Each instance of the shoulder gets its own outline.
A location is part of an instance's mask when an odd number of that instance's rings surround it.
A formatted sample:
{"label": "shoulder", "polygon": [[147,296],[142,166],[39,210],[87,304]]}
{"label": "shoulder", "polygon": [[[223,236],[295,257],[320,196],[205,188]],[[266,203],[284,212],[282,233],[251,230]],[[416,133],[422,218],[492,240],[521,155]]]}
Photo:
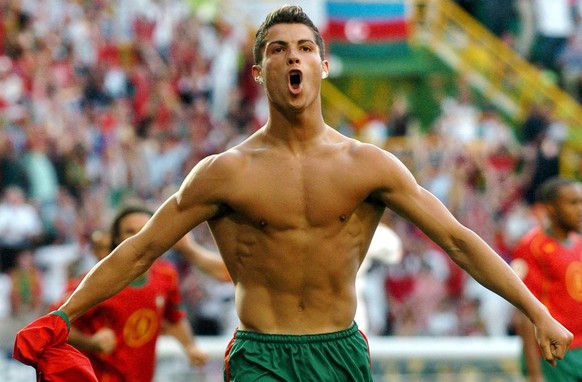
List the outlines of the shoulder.
{"label": "shoulder", "polygon": [[220,153],[207,156],[198,162],[188,175],[186,179],[196,179],[200,178],[207,181],[216,180],[224,181],[229,179],[234,175],[238,174],[243,167],[248,163],[249,159],[248,150],[245,150],[244,147],[239,146]]}
{"label": "shoulder", "polygon": [[193,200],[215,203],[220,203],[229,192],[240,177],[248,161],[245,154],[238,149],[231,149],[222,153],[214,154],[204,158],[196,164],[194,168],[189,172],[177,193],[177,201],[182,205],[190,205]]}
{"label": "shoulder", "polygon": [[151,283],[158,288],[162,285],[167,285],[170,289],[176,287],[179,283],[179,274],[177,268],[174,263],[164,259],[157,259],[153,264],[150,270],[151,278]]}
{"label": "shoulder", "polygon": [[179,274],[176,267],[175,264],[170,261],[165,259],[159,258],[153,264],[151,268],[151,270],[157,273],[172,276]]}
{"label": "shoulder", "polygon": [[538,252],[544,245],[544,243],[547,243],[546,236],[543,231],[540,227],[535,227],[524,234],[522,238],[518,241],[514,248],[513,253],[513,257],[532,257],[532,255]]}
{"label": "shoulder", "polygon": [[402,164],[398,158],[388,151],[373,144],[360,141],[354,138],[347,137],[336,131],[332,137],[333,142],[343,147],[342,151],[346,153],[351,161],[353,160],[362,165],[369,164],[398,165]]}

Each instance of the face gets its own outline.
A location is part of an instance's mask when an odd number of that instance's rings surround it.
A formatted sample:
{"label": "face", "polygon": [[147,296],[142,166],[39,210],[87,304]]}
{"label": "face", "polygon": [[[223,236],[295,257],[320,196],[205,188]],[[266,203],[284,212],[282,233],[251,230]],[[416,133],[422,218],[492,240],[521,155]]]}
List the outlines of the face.
{"label": "face", "polygon": [[138,233],[145,225],[151,217],[149,214],[141,212],[137,212],[135,213],[131,213],[123,217],[120,222],[119,228],[119,237],[117,238],[118,244],[131,237]]}
{"label": "face", "polygon": [[298,109],[307,107],[319,97],[321,82],[323,73],[327,74],[328,64],[327,60],[322,61],[315,39],[313,31],[308,27],[302,24],[277,24],[270,28],[267,35],[262,64],[253,66],[253,74],[255,78],[262,77],[269,99],[275,106],[280,105]]}
{"label": "face", "polygon": [[582,228],[582,185],[578,184],[573,184],[560,189],[556,202],[548,207],[548,214],[553,224],[557,225],[557,227],[567,232],[574,231],[580,231]]}
{"label": "face", "polygon": [[106,232],[96,231],[91,235],[91,242],[92,250],[95,256],[100,260],[106,257],[109,253],[111,246],[110,234]]}

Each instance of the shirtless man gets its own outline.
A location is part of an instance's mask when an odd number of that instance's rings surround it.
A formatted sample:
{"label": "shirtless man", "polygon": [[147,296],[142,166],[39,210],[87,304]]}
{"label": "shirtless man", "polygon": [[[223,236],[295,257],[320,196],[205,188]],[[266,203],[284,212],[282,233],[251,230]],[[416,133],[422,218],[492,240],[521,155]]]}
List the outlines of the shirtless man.
{"label": "shirtless man", "polygon": [[507,264],[477,235],[459,223],[438,199],[421,187],[403,164],[391,154],[375,146],[346,137],[325,123],[322,116],[320,91],[322,78],[327,76],[329,64],[324,58],[324,45],[319,31],[298,6],[284,6],[268,15],[256,36],[252,74],[265,90],[269,103],[269,119],[263,127],[238,146],[200,161],[188,175],[178,191],[159,208],[140,233],[126,240],[95,267],[57,313],[74,320],[93,306],[117,293],[151,266],[154,261],[189,231],[203,222],[208,223],[236,288],[235,298],[240,324],[226,353],[225,380],[247,381],[298,380],[306,376],[319,381],[372,381],[367,343],[354,322],[356,307],[355,277],[385,208],[389,208],[414,223],[449,254],[452,259],[483,285],[502,296],[524,313],[537,327],[537,339],[546,360],[552,363],[563,357],[572,339],[571,333],[549,315],[546,309],[528,290]]}

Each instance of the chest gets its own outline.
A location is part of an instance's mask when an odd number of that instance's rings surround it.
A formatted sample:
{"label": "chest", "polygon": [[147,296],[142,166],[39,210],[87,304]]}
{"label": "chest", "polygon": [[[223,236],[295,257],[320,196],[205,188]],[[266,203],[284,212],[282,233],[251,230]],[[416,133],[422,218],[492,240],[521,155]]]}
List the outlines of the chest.
{"label": "chest", "polygon": [[271,159],[266,165],[251,166],[245,178],[239,182],[236,191],[231,194],[228,203],[232,209],[258,222],[264,220],[274,223],[297,225],[305,224],[312,226],[324,225],[329,222],[346,220],[369,195],[371,187],[358,171],[364,171],[345,163],[312,159],[300,161]]}
{"label": "chest", "polygon": [[132,317],[143,316],[152,321],[158,321],[163,317],[169,303],[173,303],[172,294],[172,287],[169,282],[163,277],[158,277],[157,275],[149,278],[146,282],[141,285],[133,286],[128,286],[116,295],[100,304],[98,314],[106,316],[111,323],[117,323],[122,325]]}
{"label": "chest", "polygon": [[577,278],[582,280],[582,241],[576,240],[563,246],[555,241],[546,241],[541,244],[533,254],[535,262],[539,268],[539,272],[542,277],[548,280],[552,280],[560,282],[571,276],[572,272],[578,274]]}

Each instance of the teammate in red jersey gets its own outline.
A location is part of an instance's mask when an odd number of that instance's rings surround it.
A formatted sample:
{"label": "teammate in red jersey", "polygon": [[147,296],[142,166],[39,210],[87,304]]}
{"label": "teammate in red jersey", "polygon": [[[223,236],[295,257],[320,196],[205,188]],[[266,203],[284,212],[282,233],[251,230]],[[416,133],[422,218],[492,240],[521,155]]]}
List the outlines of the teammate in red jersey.
{"label": "teammate in red jersey", "polygon": [[[118,294],[96,306],[83,315],[72,324],[68,342],[83,352],[90,360],[98,380],[111,382],[152,381],[154,376],[156,341],[160,334],[163,326],[164,332],[173,335],[182,345],[193,365],[203,365],[208,357],[205,352],[196,346],[189,324],[182,309],[178,275],[173,264],[163,259],[158,259],[149,270]],[[93,247],[95,256],[100,260],[124,240],[139,232],[152,215],[151,211],[140,206],[130,206],[119,211],[113,223],[110,235],[103,234],[99,237],[94,237]],[[217,254],[216,260],[204,259],[194,262],[208,273],[220,278],[227,279],[222,261]],[[185,254],[196,252],[196,244],[191,238],[185,237],[174,247]],[[82,279],[71,280],[67,289],[67,295],[75,289]]]}
{"label": "teammate in red jersey", "polygon": [[546,208],[547,223],[543,226],[537,227],[524,236],[514,249],[512,266],[535,296],[546,306],[550,313],[570,331],[575,335],[570,350],[562,361],[554,369],[543,360],[536,342],[533,325],[523,315],[519,316],[517,329],[523,340],[524,371],[531,382],[539,382],[582,381],[582,237],[579,233],[582,226],[582,184],[576,181],[560,178],[552,178],[540,186],[537,194],[539,203]]}

